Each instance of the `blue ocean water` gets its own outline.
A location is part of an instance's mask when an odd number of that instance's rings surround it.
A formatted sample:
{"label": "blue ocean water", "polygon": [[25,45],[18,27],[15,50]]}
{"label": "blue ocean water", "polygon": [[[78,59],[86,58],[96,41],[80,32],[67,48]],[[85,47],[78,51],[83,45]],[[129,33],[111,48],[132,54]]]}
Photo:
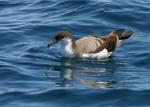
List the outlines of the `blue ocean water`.
{"label": "blue ocean water", "polygon": [[[0,107],[62,107],[62,106],[69,107],[105,107],[139,106],[150,106],[150,49],[150,0],[72,0],[0,0]],[[50,49],[46,48],[49,41],[58,31],[66,30],[72,32],[75,38],[79,38],[89,34],[100,34],[104,35],[113,30],[120,27],[123,28],[130,28],[134,29],[134,36],[129,39],[125,44],[118,48],[112,57],[108,59],[102,60],[78,59],[63,59],[59,54],[59,46],[56,46]]]}

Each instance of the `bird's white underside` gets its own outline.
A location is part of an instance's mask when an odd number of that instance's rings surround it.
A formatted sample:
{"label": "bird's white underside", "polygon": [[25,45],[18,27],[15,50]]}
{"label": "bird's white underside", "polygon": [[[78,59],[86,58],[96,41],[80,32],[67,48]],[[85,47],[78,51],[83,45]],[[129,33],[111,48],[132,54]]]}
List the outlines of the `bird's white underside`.
{"label": "bird's white underside", "polygon": [[113,52],[109,52],[105,49],[103,49],[103,50],[97,53],[93,53],[89,54],[87,53],[82,55],[84,59],[85,58],[90,58],[95,59],[93,58],[99,59],[108,58],[112,53]]}

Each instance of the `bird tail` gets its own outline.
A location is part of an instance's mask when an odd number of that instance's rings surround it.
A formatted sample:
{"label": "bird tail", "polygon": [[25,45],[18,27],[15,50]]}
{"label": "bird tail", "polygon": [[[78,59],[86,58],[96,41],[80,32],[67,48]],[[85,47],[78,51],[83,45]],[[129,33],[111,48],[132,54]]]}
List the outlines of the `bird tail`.
{"label": "bird tail", "polygon": [[117,46],[119,46],[126,40],[133,35],[133,31],[131,30],[126,31],[123,29],[118,29],[114,31],[113,30],[113,34],[116,34],[118,38],[117,42]]}
{"label": "bird tail", "polygon": [[131,30],[126,31],[123,29],[118,29],[113,32],[118,35],[119,40],[125,40],[129,38],[133,33],[133,31]]}

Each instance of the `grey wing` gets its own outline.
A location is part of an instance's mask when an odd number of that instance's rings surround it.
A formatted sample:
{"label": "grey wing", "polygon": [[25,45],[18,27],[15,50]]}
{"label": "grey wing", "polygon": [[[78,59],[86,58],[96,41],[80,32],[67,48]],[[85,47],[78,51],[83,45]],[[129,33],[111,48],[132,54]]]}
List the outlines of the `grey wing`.
{"label": "grey wing", "polygon": [[75,42],[75,43],[77,47],[76,49],[78,50],[75,50],[79,52],[77,53],[92,53],[98,50],[100,49],[98,48],[101,48],[103,41],[102,39],[91,36],[87,36],[89,37],[84,37],[76,41]]}

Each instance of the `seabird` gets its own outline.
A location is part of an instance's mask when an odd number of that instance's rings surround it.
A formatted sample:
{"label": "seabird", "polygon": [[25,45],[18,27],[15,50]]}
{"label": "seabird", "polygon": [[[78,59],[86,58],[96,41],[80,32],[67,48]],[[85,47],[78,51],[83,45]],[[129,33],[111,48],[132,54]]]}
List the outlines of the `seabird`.
{"label": "seabird", "polygon": [[133,34],[133,31],[131,30],[125,31],[125,29],[117,29],[109,33],[105,36],[101,36],[91,35],[86,36],[75,41],[71,33],[67,31],[64,31],[57,33],[51,42],[49,43],[47,47],[49,48],[53,45],[57,43],[59,43],[61,44],[61,48],[60,51],[62,56],[68,58],[94,58],[101,59],[106,58],[112,55],[112,54],[117,47],[118,47]]}

